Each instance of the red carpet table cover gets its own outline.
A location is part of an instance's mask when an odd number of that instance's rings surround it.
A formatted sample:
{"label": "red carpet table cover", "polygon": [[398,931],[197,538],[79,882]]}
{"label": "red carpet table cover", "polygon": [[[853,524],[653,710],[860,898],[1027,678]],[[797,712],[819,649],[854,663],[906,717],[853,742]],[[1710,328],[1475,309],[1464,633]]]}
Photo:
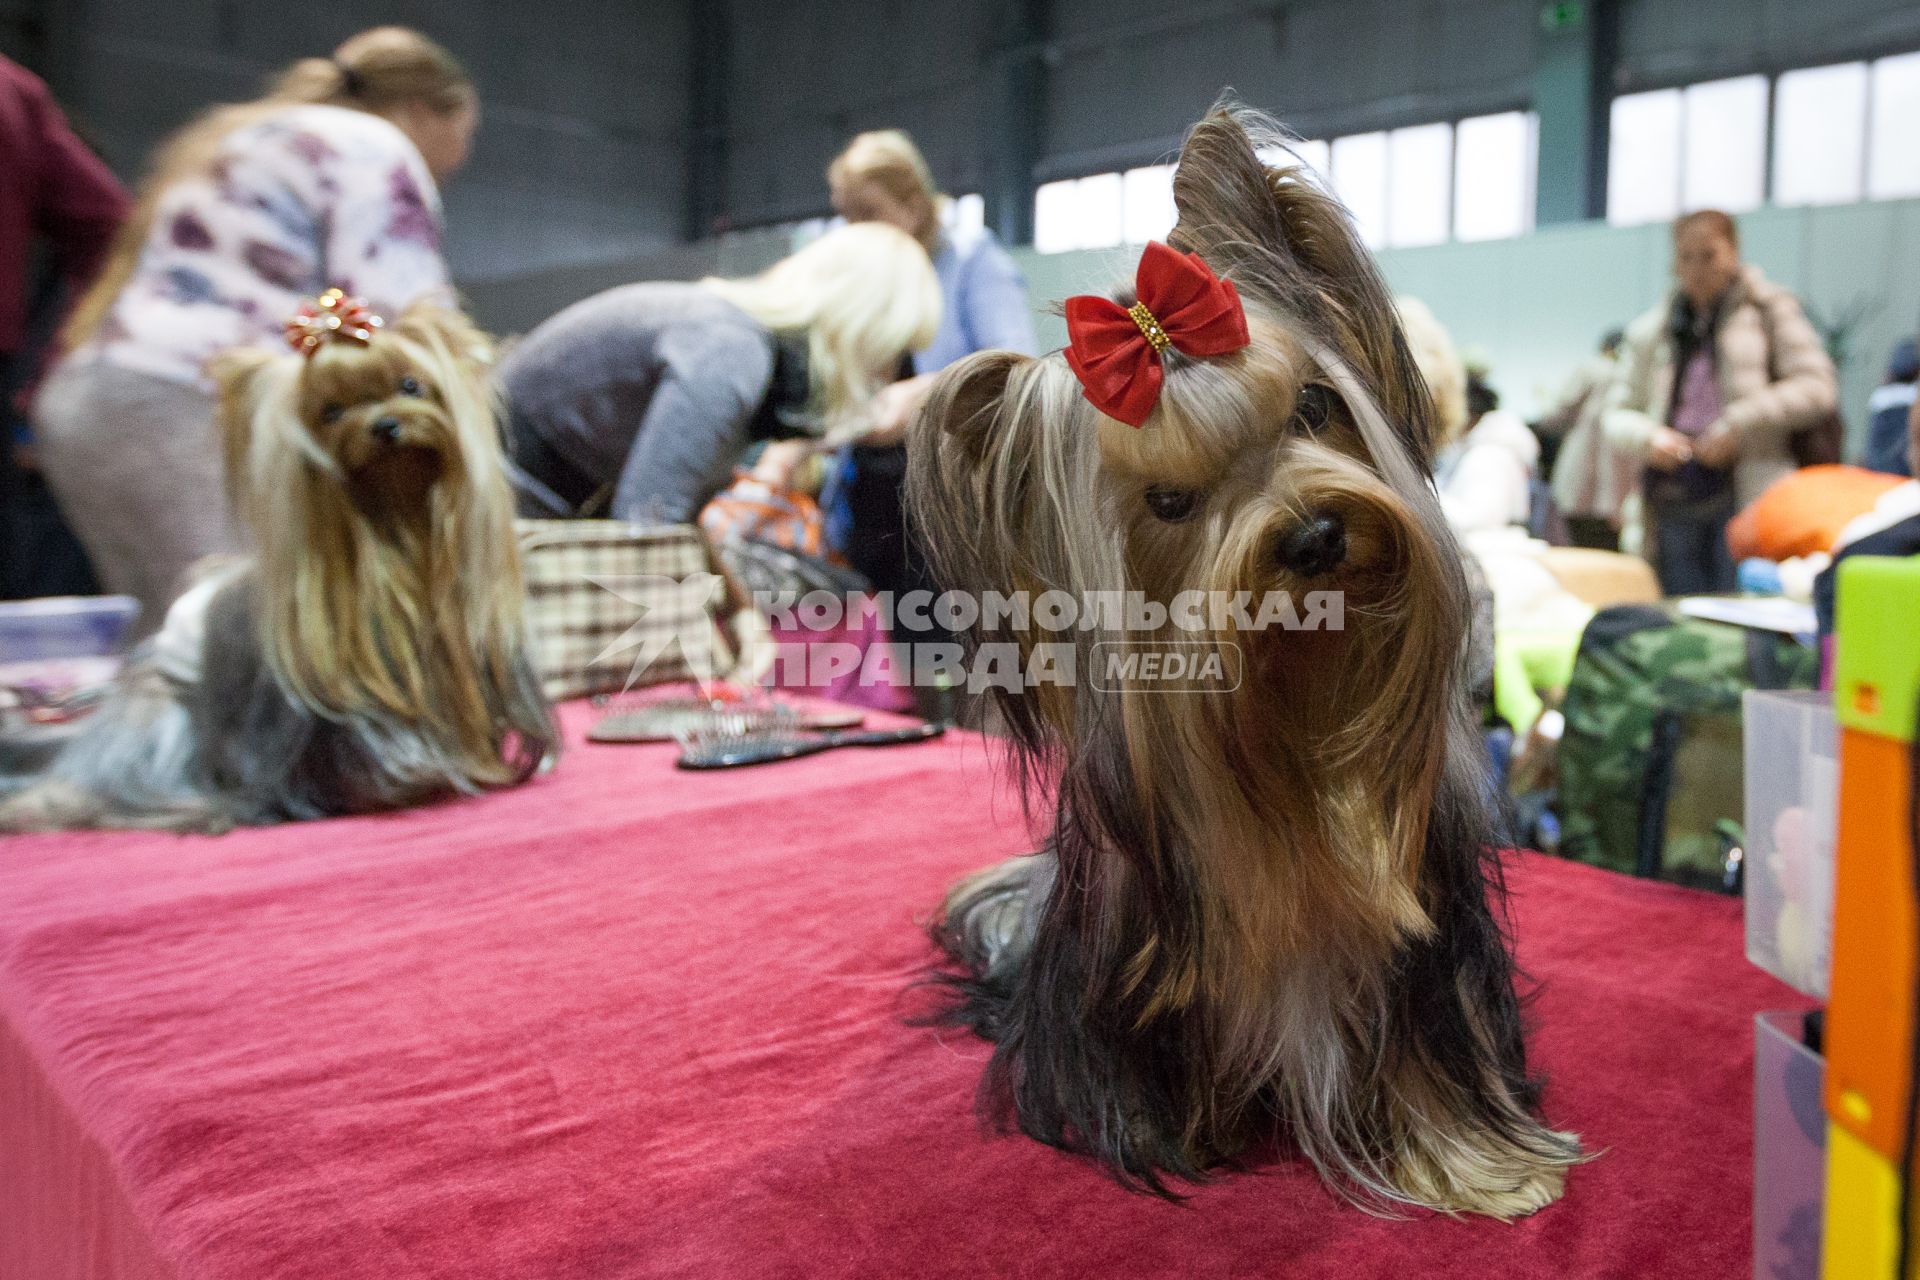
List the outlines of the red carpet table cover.
{"label": "red carpet table cover", "polygon": [[1343,1205],[1293,1162],[1220,1178],[1177,1205],[1123,1192],[1087,1164],[1022,1138],[983,1133],[972,1110],[985,1045],[907,1023],[929,949],[918,926],[955,874],[1029,845],[1017,801],[994,781],[985,745],[972,736],[713,774],[677,774],[671,746],[582,746],[586,709],[570,707],[571,751],[554,774],[516,792],[414,813],[199,838],[102,833],[9,839],[0,850],[0,1278],[26,1280],[135,1276],[237,1280],[694,1276],[721,1277],[1730,1277],[1749,1272],[1751,1013],[1795,998],[1742,961],[1738,903],[1525,855],[1510,871],[1522,961],[1544,986],[1533,1012],[1551,1119],[1582,1134],[1599,1158],[1574,1172],[1564,1201],[1517,1225],[1425,1215],[1387,1222]]}

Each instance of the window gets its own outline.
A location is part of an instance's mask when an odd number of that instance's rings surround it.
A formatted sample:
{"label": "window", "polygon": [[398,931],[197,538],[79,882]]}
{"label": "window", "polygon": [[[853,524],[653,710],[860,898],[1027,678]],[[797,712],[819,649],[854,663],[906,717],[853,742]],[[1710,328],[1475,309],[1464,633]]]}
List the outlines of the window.
{"label": "window", "polygon": [[1839,203],[1861,199],[1863,191],[1868,80],[1866,63],[1849,63],[1784,73],[1777,82],[1774,109],[1775,150],[1772,197],[1775,203],[1786,205]]}
{"label": "window", "polygon": [[[1515,111],[1465,119],[1457,124],[1440,122],[1323,140],[1309,139],[1262,149],[1259,158],[1272,167],[1303,165],[1346,206],[1365,243],[1374,248],[1436,245],[1451,239],[1484,240],[1521,234],[1533,226],[1537,160],[1537,118],[1530,112]],[[1162,164],[1042,184],[1036,191],[1034,249],[1047,254],[1165,239],[1178,218],[1173,198],[1174,165]]]}
{"label": "window", "polygon": [[1872,64],[1869,118],[1871,132],[1868,159],[1867,194],[1869,198],[1882,199],[1920,196],[1920,147],[1913,138],[1912,123],[1920,119],[1920,52],[1881,59]]}
{"label": "window", "polygon": [[1077,223],[1077,180],[1048,182],[1037,187],[1035,199],[1033,248],[1040,253],[1056,253],[1078,248],[1079,233]]}
{"label": "window", "polygon": [[1080,248],[1100,248],[1118,245],[1123,239],[1122,210],[1122,176],[1116,172],[1083,177],[1078,183],[1079,215],[1081,222]]}
{"label": "window", "polygon": [[1533,226],[1537,134],[1535,119],[1531,113],[1510,112],[1461,120],[1455,131],[1453,233],[1457,240],[1474,241],[1513,237]]}
{"label": "window", "polygon": [[1120,173],[1108,173],[1042,184],[1035,193],[1034,249],[1042,254],[1113,246],[1123,242],[1123,179]]}
{"label": "window", "polygon": [[1311,174],[1313,181],[1324,188],[1330,186],[1330,169],[1331,165],[1330,144],[1324,140],[1297,140],[1285,146],[1269,146],[1258,149],[1257,154],[1262,163],[1272,168],[1303,167]]}
{"label": "window", "polygon": [[972,193],[955,197],[944,210],[943,220],[950,229],[961,232],[978,231],[984,227],[984,199],[980,194]]}
{"label": "window", "polygon": [[[1533,226],[1536,175],[1537,119],[1532,113],[1516,111],[1464,119],[1456,125],[1439,123],[1337,138],[1326,150],[1329,186],[1348,208],[1365,242],[1373,248],[1403,248],[1439,244],[1451,239],[1484,240],[1517,235]],[[1316,162],[1322,143],[1300,143],[1302,154]]]}
{"label": "window", "polygon": [[1681,203],[1684,209],[1716,208],[1728,212],[1742,212],[1758,207],[1764,198],[1768,85],[1765,76],[1754,75],[1693,85],[1683,92],[1683,155]]}
{"label": "window", "polygon": [[1337,138],[1331,145],[1331,179],[1335,193],[1347,207],[1365,243],[1372,247],[1384,246],[1388,239],[1388,175],[1390,152],[1387,133],[1377,132]]}
{"label": "window", "polygon": [[1440,123],[1395,130],[1388,135],[1388,244],[1399,248],[1443,243],[1449,237],[1453,127]]}
{"label": "window", "polygon": [[1679,90],[1661,90],[1616,97],[1611,104],[1608,170],[1607,219],[1618,226],[1671,219],[1680,212],[1681,136],[1684,100]]}
{"label": "window", "polygon": [[1122,203],[1124,240],[1128,243],[1141,244],[1151,240],[1165,240],[1177,220],[1173,196],[1173,165],[1157,165],[1127,170],[1122,179]]}
{"label": "window", "polygon": [[1607,219],[1619,224],[1667,220],[1688,209],[1717,208],[1737,213],[1756,208],[1767,198],[1777,205],[1810,205],[1920,196],[1920,149],[1911,140],[1911,122],[1920,115],[1920,52],[1788,71],[1769,84],[1765,76],[1752,75],[1623,96],[1612,101]]}
{"label": "window", "polygon": [[1324,140],[1298,140],[1285,147],[1274,146],[1261,149],[1258,154],[1263,163],[1271,167],[1282,167],[1303,165],[1312,170],[1325,182],[1330,166],[1330,144]]}

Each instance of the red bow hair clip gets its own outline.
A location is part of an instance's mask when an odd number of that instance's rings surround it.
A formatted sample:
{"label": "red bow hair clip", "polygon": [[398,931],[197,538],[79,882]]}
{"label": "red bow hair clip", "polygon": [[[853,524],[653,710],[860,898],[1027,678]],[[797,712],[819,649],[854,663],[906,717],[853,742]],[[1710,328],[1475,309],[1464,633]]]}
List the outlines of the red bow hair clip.
{"label": "red bow hair clip", "polygon": [[348,296],[337,287],[320,294],[317,299],[303,304],[295,316],[288,320],[285,330],[288,343],[299,354],[310,358],[326,340],[340,339],[366,345],[383,322],[362,300]]}
{"label": "red bow hair clip", "polygon": [[1140,428],[1157,403],[1164,380],[1162,354],[1169,346],[1190,357],[1212,357],[1246,348],[1250,341],[1243,305],[1232,283],[1217,277],[1197,255],[1183,253],[1153,241],[1145,248],[1136,275],[1136,305],[1127,309],[1107,298],[1085,295],[1068,298],[1064,310],[1071,342],[1064,355],[1092,405],[1116,420]]}

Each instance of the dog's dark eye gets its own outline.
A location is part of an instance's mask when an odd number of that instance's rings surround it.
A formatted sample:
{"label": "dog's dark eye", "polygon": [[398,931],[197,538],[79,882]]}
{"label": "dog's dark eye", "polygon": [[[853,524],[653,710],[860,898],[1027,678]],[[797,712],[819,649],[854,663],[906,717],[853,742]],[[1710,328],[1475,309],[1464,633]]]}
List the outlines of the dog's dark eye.
{"label": "dog's dark eye", "polygon": [[320,416],[323,423],[330,424],[337,421],[342,415],[345,407],[337,403],[329,402],[323,405]]}
{"label": "dog's dark eye", "polygon": [[420,384],[413,376],[403,376],[399,382],[399,391],[405,396],[420,396],[423,392]]}
{"label": "dog's dark eye", "polygon": [[1157,519],[1169,523],[1178,523],[1190,518],[1198,507],[1198,494],[1193,491],[1154,486],[1148,489],[1144,496],[1148,508]]}
{"label": "dog's dark eye", "polygon": [[1301,389],[1297,399],[1294,421],[1297,428],[1310,434],[1318,432],[1326,426],[1332,415],[1334,400],[1332,391],[1322,384],[1309,384]]}

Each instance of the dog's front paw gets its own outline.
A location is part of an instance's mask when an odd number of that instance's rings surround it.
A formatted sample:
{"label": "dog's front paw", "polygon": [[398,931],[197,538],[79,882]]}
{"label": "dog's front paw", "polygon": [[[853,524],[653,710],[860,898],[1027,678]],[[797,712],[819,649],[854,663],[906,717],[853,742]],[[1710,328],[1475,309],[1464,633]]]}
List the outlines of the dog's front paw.
{"label": "dog's front paw", "polygon": [[1556,1201],[1563,1195],[1568,1168],[1586,1159],[1575,1136],[1534,1125],[1517,1140],[1492,1133],[1423,1135],[1396,1163],[1394,1180],[1397,1190],[1415,1202],[1447,1213],[1474,1213],[1505,1220],[1527,1216]]}
{"label": "dog's front paw", "polygon": [[54,831],[74,825],[76,816],[84,810],[79,791],[56,783],[40,783],[0,801],[0,831],[19,834]]}

